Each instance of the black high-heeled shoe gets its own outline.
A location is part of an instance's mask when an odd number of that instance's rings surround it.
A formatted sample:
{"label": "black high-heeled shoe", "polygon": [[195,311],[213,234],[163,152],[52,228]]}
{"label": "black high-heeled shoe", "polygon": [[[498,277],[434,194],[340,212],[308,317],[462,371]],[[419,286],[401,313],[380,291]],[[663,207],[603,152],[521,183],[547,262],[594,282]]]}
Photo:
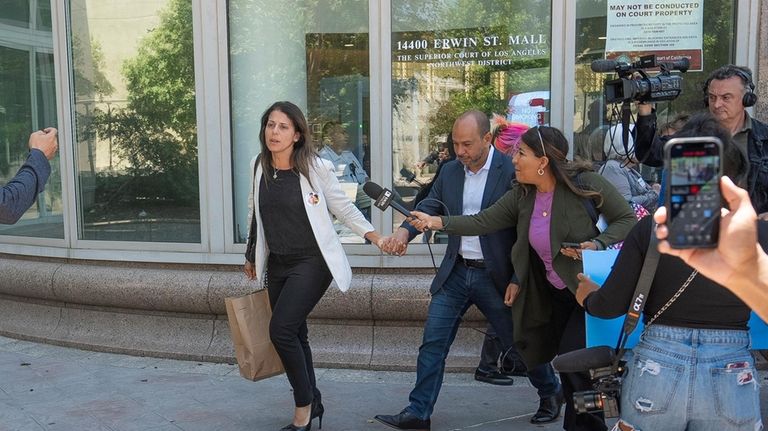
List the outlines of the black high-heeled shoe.
{"label": "black high-heeled shoe", "polygon": [[319,392],[317,392],[314,399],[313,399],[311,412],[310,419],[310,424],[313,419],[317,417],[319,421],[318,429],[322,429],[322,420],[324,413],[324,407],[321,401],[321,397]]}
{"label": "black high-heeled shoe", "polygon": [[280,431],[311,431],[312,418],[309,422],[307,425],[303,426],[297,426],[293,424],[292,423],[280,429]]}

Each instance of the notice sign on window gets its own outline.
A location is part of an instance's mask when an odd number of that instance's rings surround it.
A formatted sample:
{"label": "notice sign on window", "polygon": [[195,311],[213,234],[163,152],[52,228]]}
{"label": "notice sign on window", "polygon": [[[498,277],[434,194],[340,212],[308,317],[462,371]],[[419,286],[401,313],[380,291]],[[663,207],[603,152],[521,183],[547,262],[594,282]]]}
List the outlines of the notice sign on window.
{"label": "notice sign on window", "polygon": [[541,33],[511,34],[503,28],[473,28],[423,32],[401,32],[393,33],[392,40],[393,63],[427,63],[435,67],[460,67],[472,65],[487,66],[509,66],[521,60],[548,59],[550,54],[549,35]]}
{"label": "notice sign on window", "polygon": [[693,2],[662,0],[607,0],[606,58],[632,62],[644,55],[655,54],[658,62],[665,62],[687,57],[691,63],[690,71],[702,71],[702,55],[703,39],[702,35],[703,11],[703,1]]}

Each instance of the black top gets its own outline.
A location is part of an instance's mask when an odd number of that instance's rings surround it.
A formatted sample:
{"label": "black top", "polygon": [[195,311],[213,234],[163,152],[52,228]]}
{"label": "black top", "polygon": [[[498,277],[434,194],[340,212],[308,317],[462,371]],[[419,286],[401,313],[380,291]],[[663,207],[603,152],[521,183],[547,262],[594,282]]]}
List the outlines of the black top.
{"label": "black top", "polygon": [[305,209],[300,185],[299,174],[292,170],[277,170],[277,180],[262,177],[259,190],[259,208],[267,245],[271,253],[282,255],[320,255],[320,251],[315,238]]}
{"label": "black top", "polygon": [[[680,296],[655,322],[662,325],[708,329],[747,329],[747,323],[750,317],[750,308],[727,289],[703,276],[698,274]],[[611,273],[601,288],[587,296],[584,303],[586,311],[592,315],[603,318],[614,318],[626,314],[641,271],[651,234],[652,217],[648,216],[643,219],[630,231],[618,256]],[[644,311],[644,323],[654,316],[678,290],[694,270],[678,258],[670,255],[661,254],[655,276],[653,280]]]}

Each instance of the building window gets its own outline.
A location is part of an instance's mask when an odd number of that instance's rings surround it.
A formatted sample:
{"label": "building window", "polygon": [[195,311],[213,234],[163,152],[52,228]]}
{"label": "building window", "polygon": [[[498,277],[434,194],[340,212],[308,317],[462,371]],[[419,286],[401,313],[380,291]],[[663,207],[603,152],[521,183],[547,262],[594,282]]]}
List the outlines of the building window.
{"label": "building window", "polygon": [[[392,0],[392,117],[393,185],[405,202],[411,204],[419,191],[431,181],[440,162],[448,152],[445,145],[454,121],[464,110],[477,109],[490,115],[494,113],[531,126],[549,124],[551,40],[551,1],[531,0],[489,2],[474,0],[459,2]],[[402,216],[394,213],[394,229],[402,222]],[[437,235],[433,241],[445,241],[444,237]]]}
{"label": "building window", "polygon": [[[0,181],[4,184],[12,178],[27,158],[29,133],[34,130],[57,125],[56,108],[56,88],[54,78],[53,40],[51,29],[50,1],[24,0],[4,2],[0,12]],[[64,238],[64,230],[62,210],[62,185],[59,158],[55,157],[51,162],[52,171],[44,192],[39,195],[37,201],[16,224],[0,227],[0,234],[29,237],[54,238]]]}
{"label": "building window", "polygon": [[199,243],[201,238],[198,173],[198,152],[196,123],[191,0],[147,0],[139,2],[124,0],[70,0],[69,5],[69,39],[71,56],[75,126],[75,166],[79,239],[90,240]]}
{"label": "building window", "polygon": [[[251,191],[253,173],[250,168],[250,160],[261,151],[258,138],[261,114],[275,101],[288,100],[298,105],[306,115],[315,145],[321,156],[333,161],[341,187],[370,220],[370,200],[362,191],[362,185],[370,175],[371,151],[369,144],[370,100],[369,75],[368,0],[322,0],[318,1],[292,0],[277,2],[265,0],[229,0],[228,5],[232,134],[235,243],[245,243],[247,232],[248,195]],[[337,231],[343,243],[361,243],[362,239],[337,222]]]}

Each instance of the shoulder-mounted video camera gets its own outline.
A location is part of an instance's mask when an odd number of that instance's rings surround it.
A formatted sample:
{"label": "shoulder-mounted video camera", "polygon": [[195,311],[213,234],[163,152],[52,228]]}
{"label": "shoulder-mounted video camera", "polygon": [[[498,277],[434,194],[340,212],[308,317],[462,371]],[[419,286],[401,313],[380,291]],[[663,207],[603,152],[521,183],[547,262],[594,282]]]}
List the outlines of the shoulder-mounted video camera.
{"label": "shoulder-mounted video camera", "polygon": [[577,414],[604,412],[605,417],[618,417],[620,412],[619,403],[621,392],[622,377],[624,372],[625,362],[618,358],[614,349],[608,346],[599,346],[573,351],[556,357],[553,362],[553,367],[560,372],[572,373],[585,371],[589,372],[593,390],[573,392],[573,401]]}
{"label": "shoulder-mounted video camera", "polygon": [[[689,58],[683,58],[670,62],[656,62],[656,55],[646,55],[631,64],[613,60],[596,60],[591,63],[591,71],[599,73],[610,73],[614,72],[618,74],[618,79],[605,81],[604,92],[606,103],[617,103],[634,101],[643,102],[654,102],[672,100],[678,97],[682,90],[682,77],[678,75],[672,75],[670,71],[686,72],[690,66]],[[660,68],[660,72],[654,76],[649,76],[644,69]],[[632,76],[636,72],[641,76],[637,78]]]}

